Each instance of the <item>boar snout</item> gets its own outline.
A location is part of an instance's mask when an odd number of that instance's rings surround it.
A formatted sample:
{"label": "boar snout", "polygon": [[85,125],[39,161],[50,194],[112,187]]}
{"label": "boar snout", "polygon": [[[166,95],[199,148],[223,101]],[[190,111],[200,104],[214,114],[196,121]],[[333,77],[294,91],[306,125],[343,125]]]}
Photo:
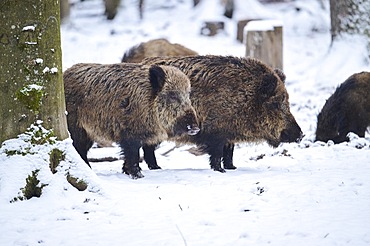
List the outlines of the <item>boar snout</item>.
{"label": "boar snout", "polygon": [[187,134],[190,135],[196,135],[200,130],[198,123],[197,117],[196,116],[194,110],[187,110],[183,116],[178,118],[174,126],[174,134],[177,135]]}
{"label": "boar snout", "polygon": [[200,130],[200,128],[195,124],[191,124],[193,125],[187,125],[187,130],[188,128],[187,134],[192,136],[197,134]]}
{"label": "boar snout", "polygon": [[300,142],[304,135],[303,134],[298,124],[295,121],[291,123],[290,126],[282,131],[280,137],[280,142],[289,142],[287,143],[294,142]]}

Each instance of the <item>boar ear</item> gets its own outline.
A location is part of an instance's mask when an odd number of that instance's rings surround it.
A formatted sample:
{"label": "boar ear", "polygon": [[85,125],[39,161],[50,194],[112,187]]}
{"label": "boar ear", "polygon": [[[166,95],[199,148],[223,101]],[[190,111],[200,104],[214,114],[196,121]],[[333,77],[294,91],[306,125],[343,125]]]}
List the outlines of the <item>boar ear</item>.
{"label": "boar ear", "polygon": [[263,96],[266,98],[268,98],[272,96],[277,86],[277,79],[275,75],[273,74],[267,74],[263,76],[263,79],[259,89],[262,96]]}
{"label": "boar ear", "polygon": [[284,73],[281,69],[275,68],[274,71],[276,73],[283,83],[285,83],[286,77]]}
{"label": "boar ear", "polygon": [[157,95],[162,89],[164,85],[165,81],[165,76],[166,76],[162,68],[156,65],[152,65],[149,69],[149,78],[153,91],[154,95]]}

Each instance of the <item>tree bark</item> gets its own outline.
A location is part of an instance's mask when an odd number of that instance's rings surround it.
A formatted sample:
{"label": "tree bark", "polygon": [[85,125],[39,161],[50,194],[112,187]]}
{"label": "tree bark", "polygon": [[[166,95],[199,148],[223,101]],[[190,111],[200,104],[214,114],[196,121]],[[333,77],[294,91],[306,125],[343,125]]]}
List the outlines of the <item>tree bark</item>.
{"label": "tree bark", "polygon": [[331,27],[332,41],[344,34],[348,34],[352,35],[354,34],[367,36],[370,40],[370,0],[330,0]]}
{"label": "tree bark", "polygon": [[38,120],[42,120],[44,128],[53,130],[56,137],[60,140],[68,138],[67,123],[66,124],[64,89],[63,84],[60,33],[60,6],[58,1],[52,0],[1,0],[0,5],[0,52],[1,56],[0,65],[0,143],[7,139],[14,138],[19,134],[23,132],[32,124]]}
{"label": "tree bark", "polygon": [[106,15],[108,20],[113,20],[117,13],[117,10],[120,4],[120,0],[104,0],[105,4],[105,15]]}
{"label": "tree bark", "polygon": [[68,18],[70,14],[70,7],[69,0],[59,0],[60,2],[60,17],[61,21],[62,21]]}

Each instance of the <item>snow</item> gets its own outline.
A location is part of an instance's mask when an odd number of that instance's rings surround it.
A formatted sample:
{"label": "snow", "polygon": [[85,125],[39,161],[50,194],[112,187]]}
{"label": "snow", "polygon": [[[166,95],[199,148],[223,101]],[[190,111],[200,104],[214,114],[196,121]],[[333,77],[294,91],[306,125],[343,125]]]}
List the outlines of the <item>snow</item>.
{"label": "snow", "polygon": [[54,67],[50,69],[50,73],[54,74],[58,72],[58,69],[55,67]]}
{"label": "snow", "polygon": [[50,72],[50,68],[49,67],[45,67],[43,70],[43,72],[44,74]]}
{"label": "snow", "polygon": [[[305,135],[301,143],[283,144],[275,149],[265,144],[240,144],[235,147],[234,162],[238,169],[221,173],[210,170],[207,155],[196,156],[189,153],[190,146],[186,145],[170,150],[175,147],[175,143],[165,142],[155,151],[161,170],[148,170],[146,163],[141,164],[145,178],[134,180],[121,173],[122,160],[111,162],[92,162],[92,170],[85,165],[71,145],[71,139],[42,146],[30,146],[25,136],[6,141],[0,150],[0,245],[357,245],[370,245],[370,135],[362,139],[350,133],[351,142],[338,144],[314,142],[317,115],[327,99],[339,85],[351,74],[370,69],[363,40],[357,37],[342,40],[331,47],[329,28],[330,20],[328,2],[323,8],[318,1],[297,0],[277,4],[263,5],[255,1],[244,1],[238,0],[239,10],[234,13],[237,18],[262,16],[282,20],[284,28],[284,70],[287,76],[286,85],[289,93],[292,112]],[[124,52],[133,45],[155,38],[166,38],[204,54],[213,54],[243,56],[245,52],[244,44],[236,42],[236,19],[228,20],[220,16],[215,1],[207,0],[193,12],[192,1],[147,1],[144,10],[144,20],[140,21],[135,0],[124,1],[114,21],[107,21],[103,15],[104,9],[102,0],[79,1],[74,0],[70,18],[62,27],[63,70],[78,62],[113,63],[119,62]],[[10,202],[25,185],[25,179],[35,168],[40,170],[38,177],[42,183],[47,183],[40,198],[33,198],[26,201]],[[200,36],[200,28],[205,16],[225,21],[225,31],[214,37]],[[50,150],[56,147],[69,153],[59,167],[56,174],[51,173],[48,166]],[[104,148],[93,148],[89,153],[89,158],[119,157],[119,148],[115,145]],[[66,173],[85,179],[89,185],[86,191],[78,191],[65,180]],[[9,157],[4,154],[5,149],[16,149],[18,145],[35,154],[26,156],[16,155]],[[165,10],[159,7],[165,2]],[[206,8],[209,2],[213,8]]]}
{"label": "snow", "polygon": [[37,42],[30,42],[26,41],[25,44],[32,45],[37,45]]}
{"label": "snow", "polygon": [[24,94],[28,94],[29,92],[34,90],[39,91],[43,89],[43,86],[42,86],[35,84],[30,84],[20,90],[20,92]]}
{"label": "snow", "polygon": [[24,27],[23,27],[22,31],[35,31],[35,26],[26,26]]}
{"label": "snow", "polygon": [[43,59],[39,58],[36,58],[35,61],[37,64],[42,64],[43,63]]}
{"label": "snow", "polygon": [[256,21],[252,21],[248,22],[243,32],[244,32],[244,37],[248,31],[270,31],[274,30],[274,27],[279,27],[283,26],[281,20],[260,20]]}

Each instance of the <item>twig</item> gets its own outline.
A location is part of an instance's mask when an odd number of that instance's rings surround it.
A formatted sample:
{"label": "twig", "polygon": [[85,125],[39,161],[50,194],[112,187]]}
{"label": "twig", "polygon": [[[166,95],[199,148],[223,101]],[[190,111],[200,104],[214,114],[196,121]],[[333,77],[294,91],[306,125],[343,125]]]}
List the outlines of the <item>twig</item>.
{"label": "twig", "polygon": [[177,229],[179,232],[183,240],[185,246],[187,246],[187,244],[186,240],[183,235],[177,224],[175,224]]}

